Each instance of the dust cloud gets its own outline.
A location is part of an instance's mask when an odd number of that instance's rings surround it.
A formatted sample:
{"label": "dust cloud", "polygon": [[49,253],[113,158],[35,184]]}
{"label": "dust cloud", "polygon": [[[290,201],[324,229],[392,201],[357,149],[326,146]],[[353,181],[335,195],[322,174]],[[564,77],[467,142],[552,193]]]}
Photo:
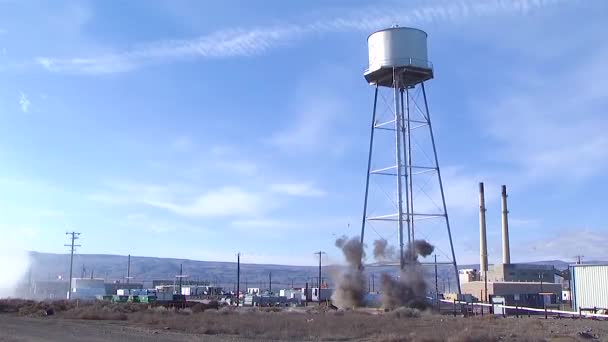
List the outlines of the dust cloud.
{"label": "dust cloud", "polygon": [[367,292],[367,280],[363,272],[363,260],[365,257],[364,245],[362,245],[358,236],[350,238],[346,236],[342,236],[335,241],[336,247],[340,248],[347,262],[347,268],[336,274],[334,279],[336,286],[335,290],[332,296],[333,303],[338,307],[344,309],[358,307],[363,305],[365,295]]}
{"label": "dust cloud", "polygon": [[[414,240],[405,252],[405,266],[397,279],[386,273],[381,274],[382,303],[385,308],[390,309],[401,307],[423,308],[427,307],[426,295],[427,287],[422,266],[418,261],[418,257],[425,257],[433,253],[435,247],[425,240]],[[363,306],[367,290],[363,262],[365,258],[365,245],[361,244],[359,236],[350,238],[343,236],[335,240],[336,247],[340,248],[347,262],[347,267],[335,276],[336,288],[332,297],[334,304],[340,308],[351,308]],[[374,241],[373,256],[376,261],[389,261],[398,260],[398,254],[395,247],[390,245],[386,239],[381,239]]]}
{"label": "dust cloud", "polygon": [[398,259],[396,250],[394,246],[389,246],[387,239],[380,239],[374,241],[373,245],[374,247],[373,251],[374,259],[377,261],[393,261]]}
{"label": "dust cloud", "polygon": [[424,273],[421,265],[418,261],[419,256],[425,257],[431,254],[434,250],[434,246],[424,240],[413,240],[411,247],[406,252],[406,263],[404,269],[401,271],[398,279],[393,278],[391,275],[384,273],[381,276],[382,300],[384,308],[393,309],[400,307],[424,308],[428,305],[425,297],[427,292],[427,284],[424,278]]}
{"label": "dust cloud", "polygon": [[3,244],[0,248],[0,298],[17,297],[19,296],[18,287],[22,282],[24,277],[28,271],[30,262],[28,252]]}

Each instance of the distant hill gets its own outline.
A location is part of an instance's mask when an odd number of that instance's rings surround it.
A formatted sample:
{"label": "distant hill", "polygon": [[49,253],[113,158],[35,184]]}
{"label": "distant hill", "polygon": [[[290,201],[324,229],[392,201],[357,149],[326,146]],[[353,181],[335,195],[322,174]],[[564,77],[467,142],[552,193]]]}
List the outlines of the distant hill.
{"label": "distant hill", "polygon": [[[183,267],[183,274],[188,276],[189,280],[206,280],[231,289],[236,281],[236,262],[218,262],[183,259],[131,256],[131,270],[132,282],[142,282],[147,285],[153,280],[162,279],[173,279],[180,271],[180,263]],[[314,266],[302,266],[251,264],[241,263],[241,286],[258,287],[268,288],[269,274],[272,273],[273,288],[291,286],[292,282],[294,286],[305,286],[306,282],[317,284],[318,268]],[[107,281],[124,281],[127,274],[127,256],[96,254],[77,254],[74,259],[74,277],[81,277],[84,265],[86,277],[90,277],[92,271],[95,278],[103,278]],[[60,276],[67,280],[69,272],[69,254],[59,254],[30,252],[31,276],[32,280],[53,280]],[[450,265],[439,265],[438,270],[438,275],[440,286],[449,286],[455,281]],[[369,265],[366,270],[370,277],[370,288],[374,273],[374,282],[378,281],[380,273],[387,272],[392,273],[397,272],[397,267],[391,266]],[[330,275],[336,272],[339,266],[331,265],[323,268],[323,279],[331,281]],[[566,269],[569,263],[559,260],[534,262],[553,265],[558,269]],[[426,267],[426,272],[430,283],[434,281],[434,267]],[[460,265],[459,268],[478,268],[478,265]]]}
{"label": "distant hill", "polygon": [[[133,278],[132,282],[148,282],[161,279],[174,279],[180,272],[180,263],[183,268],[183,274],[188,276],[189,280],[205,280],[225,286],[232,286],[236,281],[237,266],[235,262],[223,262],[201,261],[185,259],[163,258],[131,256],[130,274]],[[272,273],[272,281],[274,285],[284,285],[293,281],[295,286],[299,285],[303,286],[312,277],[318,277],[318,267],[307,266],[265,265],[241,263],[241,278],[242,286],[247,282],[249,287],[257,287],[261,282],[266,287],[269,281],[269,274]],[[86,277],[90,277],[92,271],[95,278],[103,278],[107,281],[125,280],[127,275],[127,256],[96,254],[79,254],[74,256],[74,277],[81,277],[83,270]],[[30,258],[31,276],[33,280],[48,280],[57,279],[59,275],[66,280],[69,276],[69,254],[58,254],[30,252]]]}

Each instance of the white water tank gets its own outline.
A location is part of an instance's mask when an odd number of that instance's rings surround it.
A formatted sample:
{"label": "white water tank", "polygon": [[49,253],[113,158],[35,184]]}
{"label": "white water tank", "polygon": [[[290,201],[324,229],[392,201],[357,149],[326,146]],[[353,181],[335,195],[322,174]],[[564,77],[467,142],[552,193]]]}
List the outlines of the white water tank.
{"label": "white water tank", "polygon": [[392,87],[394,79],[393,74],[400,74],[402,86],[407,86],[422,82],[432,78],[433,76],[432,64],[428,61],[427,40],[427,36],[426,32],[414,28],[400,27],[394,27],[372,33],[368,38],[368,49],[369,65],[364,75],[367,81],[371,84],[375,84]]}

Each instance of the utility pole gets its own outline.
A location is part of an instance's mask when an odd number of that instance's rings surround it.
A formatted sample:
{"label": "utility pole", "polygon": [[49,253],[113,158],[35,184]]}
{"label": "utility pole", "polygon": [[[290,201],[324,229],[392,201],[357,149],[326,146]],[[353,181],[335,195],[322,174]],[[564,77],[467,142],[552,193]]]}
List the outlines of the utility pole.
{"label": "utility pole", "polygon": [[435,278],[435,282],[436,298],[438,301],[438,271],[437,260],[437,256],[435,253],[434,258],[435,265],[434,263]]}
{"label": "utility pole", "polygon": [[240,253],[241,252],[237,253],[237,282],[236,299],[236,303],[237,307],[239,306],[239,302],[240,284]]}
{"label": "utility pole", "polygon": [[318,288],[319,298],[321,298],[320,292],[321,294],[322,275],[322,255],[327,253],[321,251],[314,253],[319,255],[319,259],[318,278]]}
{"label": "utility pole", "polygon": [[372,273],[372,292],[376,293],[375,292],[375,273]]}
{"label": "utility pole", "polygon": [[130,265],[131,261],[130,254],[128,256],[128,261],[127,274],[126,281],[127,279],[127,284],[129,284],[131,278],[130,275]]}
{"label": "utility pole", "polygon": [[575,264],[582,264],[582,258],[584,258],[584,256],[582,255],[577,255],[575,256],[577,259],[577,263]]}
{"label": "utility pole", "polygon": [[269,294],[272,294],[272,272],[269,272]]}
{"label": "utility pole", "polygon": [[179,285],[179,293],[177,294],[181,295],[182,293],[182,287],[183,271],[183,266],[180,262],[180,268]]}
{"label": "utility pole", "polygon": [[82,245],[75,245],[75,240],[79,239],[80,232],[66,232],[66,236],[67,235],[71,236],[71,244],[66,244],[63,246],[70,247],[70,266],[69,279],[69,283],[68,300],[71,300],[72,284],[73,264],[73,260],[74,252],[76,247],[80,247]]}

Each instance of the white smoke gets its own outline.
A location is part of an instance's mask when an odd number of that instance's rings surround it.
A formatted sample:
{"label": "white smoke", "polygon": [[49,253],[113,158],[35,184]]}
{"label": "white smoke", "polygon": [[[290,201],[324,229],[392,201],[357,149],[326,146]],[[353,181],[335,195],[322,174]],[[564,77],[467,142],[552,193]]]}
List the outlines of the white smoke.
{"label": "white smoke", "polygon": [[30,261],[28,252],[17,247],[14,247],[9,244],[5,245],[3,244],[0,248],[0,298],[15,297],[19,297],[24,294],[19,291],[19,287],[23,282],[29,270]]}

